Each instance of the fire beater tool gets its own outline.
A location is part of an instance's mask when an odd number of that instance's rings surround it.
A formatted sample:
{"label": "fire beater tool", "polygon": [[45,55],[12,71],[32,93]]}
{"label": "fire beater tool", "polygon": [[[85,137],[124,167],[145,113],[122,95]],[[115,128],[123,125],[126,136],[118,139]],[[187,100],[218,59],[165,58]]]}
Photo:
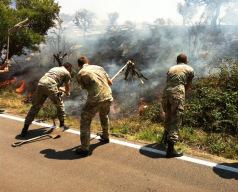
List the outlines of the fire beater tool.
{"label": "fire beater tool", "polygon": [[61,135],[58,133],[53,133],[49,134],[46,134],[42,135],[29,139],[23,141],[19,141],[12,144],[12,147],[16,147],[20,146],[24,144],[33,142],[43,138],[49,138],[56,139],[60,137]]}
{"label": "fire beater tool", "polygon": [[126,64],[111,78],[112,81],[119,75],[125,71],[125,78],[123,79],[128,80],[130,75],[133,79],[134,77],[139,79],[142,84],[144,84],[143,78],[145,80],[149,80],[137,69],[136,68],[135,62],[134,64],[131,60],[128,60]]}

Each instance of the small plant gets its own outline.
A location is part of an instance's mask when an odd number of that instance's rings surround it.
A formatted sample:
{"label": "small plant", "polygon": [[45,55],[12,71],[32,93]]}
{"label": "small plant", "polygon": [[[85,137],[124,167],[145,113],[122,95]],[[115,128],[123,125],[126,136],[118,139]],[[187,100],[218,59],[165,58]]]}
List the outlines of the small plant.
{"label": "small plant", "polygon": [[51,101],[47,100],[44,104],[40,111],[39,112],[37,116],[38,118],[49,119],[56,119],[57,117],[57,110],[55,106]]}
{"label": "small plant", "polygon": [[156,102],[154,103],[153,103],[149,105],[148,106],[142,113],[141,116],[142,119],[149,120],[152,122],[158,122],[156,123],[163,122],[163,120],[161,116],[162,110],[163,112],[161,104],[162,103]]}
{"label": "small plant", "polygon": [[140,132],[136,134],[136,138],[140,140],[143,140],[153,142],[159,142],[161,140],[162,136],[162,134],[158,134],[158,131],[156,130],[144,130],[140,131]]}

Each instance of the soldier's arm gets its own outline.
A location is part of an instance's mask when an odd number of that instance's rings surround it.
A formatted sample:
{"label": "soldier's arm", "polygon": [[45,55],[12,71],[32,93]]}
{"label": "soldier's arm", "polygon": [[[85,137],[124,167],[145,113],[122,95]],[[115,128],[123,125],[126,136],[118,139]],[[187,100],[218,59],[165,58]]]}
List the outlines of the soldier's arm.
{"label": "soldier's arm", "polygon": [[105,75],[107,79],[108,83],[108,84],[110,87],[113,83],[108,74],[105,72]]}
{"label": "soldier's arm", "polygon": [[194,77],[194,72],[192,71],[189,75],[187,80],[187,84],[185,86],[185,91],[189,91],[190,90],[192,85],[192,81]]}
{"label": "soldier's arm", "polygon": [[108,78],[108,83],[110,87],[112,84],[113,84],[111,79]]}
{"label": "soldier's arm", "polygon": [[9,72],[9,66],[8,68],[10,61],[8,60],[6,60],[4,64],[1,66],[0,73],[4,73]]}
{"label": "soldier's arm", "polygon": [[0,70],[0,73],[4,73],[5,72],[4,68],[3,70]]}
{"label": "soldier's arm", "polygon": [[192,81],[189,81],[185,86],[185,91],[189,91],[191,89]]}
{"label": "soldier's arm", "polygon": [[69,74],[67,77],[66,75],[65,82],[65,93],[68,97],[70,94],[70,87],[71,81],[71,77]]}
{"label": "soldier's arm", "polygon": [[68,97],[70,94],[70,82],[69,82],[65,84],[65,93]]}
{"label": "soldier's arm", "polygon": [[0,73],[4,73],[9,72],[9,68],[7,67],[3,68],[5,69],[0,70]]}

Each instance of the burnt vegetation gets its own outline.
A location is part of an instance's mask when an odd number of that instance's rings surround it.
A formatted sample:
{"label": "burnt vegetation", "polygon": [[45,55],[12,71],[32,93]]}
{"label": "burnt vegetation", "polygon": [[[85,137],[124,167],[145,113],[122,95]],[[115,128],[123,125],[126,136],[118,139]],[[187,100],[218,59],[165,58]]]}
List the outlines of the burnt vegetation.
{"label": "burnt vegetation", "polygon": [[[113,91],[114,102],[111,114],[113,120],[111,132],[120,135],[132,135],[141,140],[153,141],[159,141],[161,136],[163,123],[160,100],[166,79],[166,73],[169,67],[175,64],[176,55],[181,52],[187,53],[189,57],[191,66],[195,69],[196,75],[192,89],[187,95],[187,101],[183,117],[183,128],[181,132],[181,144],[194,148],[205,150],[211,153],[238,160],[238,83],[238,44],[237,25],[231,25],[227,16],[222,20],[219,16],[221,7],[235,1],[200,1],[186,0],[184,5],[179,4],[178,9],[184,20],[183,26],[176,26],[172,21],[160,18],[151,23],[145,23],[138,25],[128,21],[123,24],[118,24],[119,13],[109,13],[107,24],[103,26],[95,26],[95,15],[87,10],[81,9],[76,13],[74,18],[63,14],[57,25],[46,38],[34,38],[34,44],[45,40],[45,43],[38,47],[38,52],[30,50],[31,46],[26,45],[24,49],[15,50],[13,41],[18,42],[21,33],[23,33],[24,41],[28,41],[27,36],[34,29],[39,30],[36,23],[31,23],[30,29],[21,31],[13,39],[10,46],[12,50],[10,56],[25,52],[25,56],[17,57],[13,56],[14,61],[11,67],[11,73],[1,77],[2,81],[16,77],[27,81],[28,90],[33,89],[39,78],[51,67],[60,65],[66,61],[75,63],[79,55],[88,55],[92,64],[102,65],[111,77],[129,60],[135,63],[140,72],[148,79],[143,86],[138,80],[123,81],[123,76],[115,81],[112,87]],[[70,98],[65,99],[66,110],[69,115],[78,115],[85,99],[85,95],[78,91],[77,84],[73,82],[73,92]],[[64,20],[74,23],[83,34],[72,38],[72,28],[67,29],[63,27]],[[40,112],[40,118],[47,118],[54,117],[54,110],[50,108]],[[204,12],[198,22],[193,22],[193,18],[200,5],[205,7]],[[4,61],[6,40],[5,36],[0,36],[0,46],[2,59]],[[0,92],[1,96],[5,95],[2,88]],[[4,5],[8,5],[9,1],[5,1]],[[6,9],[2,4],[0,9]],[[27,5],[21,4],[22,9]],[[74,74],[79,70],[75,68]],[[53,13],[52,19],[56,18]],[[57,62],[54,63],[54,57]],[[54,12],[58,13],[58,9]]]}

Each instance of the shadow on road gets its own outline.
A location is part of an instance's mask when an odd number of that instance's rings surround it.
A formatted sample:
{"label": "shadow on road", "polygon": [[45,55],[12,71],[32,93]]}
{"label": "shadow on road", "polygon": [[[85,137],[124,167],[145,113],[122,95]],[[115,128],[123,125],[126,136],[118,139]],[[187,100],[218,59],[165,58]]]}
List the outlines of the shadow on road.
{"label": "shadow on road", "polygon": [[[45,149],[39,152],[42,154],[44,154],[44,157],[51,159],[66,160],[71,160],[84,158],[84,157],[79,155],[75,153],[75,149],[76,149],[81,146],[77,146],[63,151],[57,151],[54,149]],[[99,142],[98,143],[92,144],[91,143],[90,148],[91,152],[99,146],[103,145],[106,143]]]}
{"label": "shadow on road", "polygon": [[44,134],[48,134],[52,132],[54,130],[49,128],[49,127],[41,127],[43,128],[29,130],[27,136],[23,138],[19,135],[17,135],[16,134],[15,139],[22,140],[24,140],[31,139],[31,138],[39,136]]}
{"label": "shadow on road", "polygon": [[[216,174],[225,179],[233,179],[238,180],[238,173],[233,172],[221,169],[217,168],[219,167],[214,167],[213,170]],[[238,162],[236,163],[223,163],[217,165],[219,166],[225,166],[232,167],[238,169]]]}
{"label": "shadow on road", "polygon": [[154,144],[149,144],[144,146],[139,150],[141,154],[151,158],[165,158],[164,146],[157,143],[152,143]]}
{"label": "shadow on road", "polygon": [[15,139],[25,140],[30,139],[34,137],[36,137],[44,134],[48,134],[52,132],[54,130],[48,127],[42,127],[38,129],[35,129],[29,130],[27,135],[25,135],[27,136],[23,138],[20,136],[20,132],[19,135],[16,135]]}
{"label": "shadow on road", "polygon": [[29,131],[29,132],[26,137],[22,137],[19,135],[15,136],[15,139],[19,140],[17,141],[16,141],[10,146],[15,147],[19,147],[23,145],[23,144],[27,144],[44,140],[53,138],[54,139],[58,138],[61,136],[59,135],[50,135],[51,132],[52,134],[53,129],[48,129],[47,127],[43,128],[45,127],[42,128]]}

